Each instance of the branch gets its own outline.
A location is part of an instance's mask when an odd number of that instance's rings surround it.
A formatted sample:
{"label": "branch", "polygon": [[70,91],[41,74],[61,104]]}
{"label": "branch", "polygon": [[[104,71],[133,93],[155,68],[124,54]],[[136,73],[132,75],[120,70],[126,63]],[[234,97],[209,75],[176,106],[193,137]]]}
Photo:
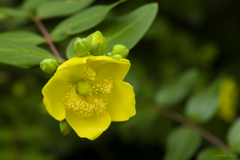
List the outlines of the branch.
{"label": "branch", "polygon": [[[216,146],[222,150],[226,152],[230,152],[231,150],[231,148],[224,143],[219,139],[212,134],[206,130],[202,128],[196,124],[190,121],[186,118],[180,114],[172,110],[165,108],[162,107],[158,105],[150,104],[152,106],[161,114],[168,118],[173,120],[183,125],[192,130]],[[148,103],[149,105],[149,102],[145,102]]]}
{"label": "branch", "polygon": [[34,18],[33,16],[33,20],[36,24],[41,32],[45,38],[52,51],[55,55],[55,56],[64,62],[66,60],[62,58],[58,51],[53,43],[49,34],[45,27],[41,21],[36,15]]}
{"label": "branch", "polygon": [[157,109],[162,115],[163,115],[189,128],[194,131],[201,136],[216,146],[222,150],[226,152],[230,152],[231,150],[229,146],[228,146],[219,139],[212,134],[206,130],[202,128],[196,124],[190,121],[180,114],[169,109],[163,108],[159,108],[159,105]]}

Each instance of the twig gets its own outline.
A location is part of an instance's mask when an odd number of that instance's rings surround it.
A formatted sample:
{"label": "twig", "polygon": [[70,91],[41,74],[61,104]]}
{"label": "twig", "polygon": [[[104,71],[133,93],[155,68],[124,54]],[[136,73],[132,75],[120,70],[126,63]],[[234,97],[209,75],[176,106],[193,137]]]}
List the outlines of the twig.
{"label": "twig", "polygon": [[184,117],[180,114],[169,109],[164,108],[160,108],[160,110],[158,106],[157,110],[163,115],[179,123],[180,123],[194,131],[201,136],[216,146],[222,150],[226,152],[230,152],[231,150],[229,146],[228,146],[219,139],[209,132],[202,128],[196,124],[190,121]]}
{"label": "twig", "polygon": [[34,18],[33,16],[33,20],[36,24],[41,32],[45,38],[52,51],[56,56],[58,58],[64,62],[66,60],[62,58],[58,51],[53,43],[49,34],[45,27],[41,21],[36,15]]}
{"label": "twig", "polygon": [[[206,130],[202,128],[196,124],[190,121],[186,118],[180,114],[172,110],[165,108],[162,107],[158,105],[151,104],[152,107],[153,105],[155,109],[161,114],[187,127],[195,132],[222,150],[226,152],[231,152],[231,148],[224,143],[219,139],[212,134]],[[148,102],[147,102],[145,103],[150,103]]]}

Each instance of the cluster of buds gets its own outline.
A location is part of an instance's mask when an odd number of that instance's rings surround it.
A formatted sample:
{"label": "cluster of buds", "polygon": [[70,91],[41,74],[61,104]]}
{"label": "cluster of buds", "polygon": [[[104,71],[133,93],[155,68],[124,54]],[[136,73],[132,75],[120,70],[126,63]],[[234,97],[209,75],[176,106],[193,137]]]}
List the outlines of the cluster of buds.
{"label": "cluster of buds", "polygon": [[[126,58],[128,55],[129,51],[126,46],[122,45],[123,44],[118,44],[113,47],[112,52],[108,53],[107,48],[107,41],[100,31],[96,31],[85,38],[77,38],[74,43],[73,48],[74,46],[74,55],[78,57],[82,57],[84,56],[91,55],[98,56],[105,55],[117,60],[124,58]],[[56,59],[45,59],[40,63],[40,67],[45,73],[52,74],[55,72],[59,65]]]}
{"label": "cluster of buds", "polygon": [[86,38],[77,38],[75,42],[74,43],[74,52],[75,56],[81,57],[86,55],[90,55],[90,54],[95,56],[99,56],[103,54],[105,52],[107,52],[107,42],[105,37],[103,37],[102,33],[99,31],[97,31],[93,33]]}
{"label": "cluster of buds", "polygon": [[88,36],[87,38],[77,38],[75,42],[74,43],[74,52],[75,56],[81,57],[83,56],[90,55],[99,56],[104,55],[105,52],[106,54],[106,55],[118,60],[122,58],[126,58],[129,52],[129,50],[124,45],[118,44],[114,46],[112,52],[110,53],[108,53],[107,48],[107,41],[100,31],[96,31]]}

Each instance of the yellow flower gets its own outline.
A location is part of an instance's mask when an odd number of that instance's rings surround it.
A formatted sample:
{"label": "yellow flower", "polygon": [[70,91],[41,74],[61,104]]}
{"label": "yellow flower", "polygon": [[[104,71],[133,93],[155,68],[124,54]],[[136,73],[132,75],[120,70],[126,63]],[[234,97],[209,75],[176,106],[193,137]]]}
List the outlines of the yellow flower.
{"label": "yellow flower", "polygon": [[130,62],[126,59],[115,60],[106,56],[89,56],[87,57],[76,57],[69,60],[60,65],[54,75],[43,88],[42,92],[44,96],[43,103],[44,103],[49,114],[59,121],[66,119],[70,125],[80,137],[84,137],[94,141],[101,133],[107,129],[112,121],[125,121],[136,114],[135,105],[135,95],[132,87],[129,83],[123,82],[123,80],[127,73],[130,67]]}

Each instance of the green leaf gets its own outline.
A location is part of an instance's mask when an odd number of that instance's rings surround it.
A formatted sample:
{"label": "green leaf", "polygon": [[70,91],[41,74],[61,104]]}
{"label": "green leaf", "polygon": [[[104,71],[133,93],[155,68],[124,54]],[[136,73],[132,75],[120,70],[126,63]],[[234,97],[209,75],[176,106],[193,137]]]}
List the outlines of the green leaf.
{"label": "green leaf", "polygon": [[129,49],[133,48],[146,32],[148,30],[156,16],[158,10],[158,6],[157,3],[152,3],[144,5],[138,8],[132,12],[126,15],[111,21],[108,26],[107,26],[101,31],[106,38],[108,43],[108,50],[111,51],[114,45],[118,44],[122,44],[126,46]]}
{"label": "green leaf", "polygon": [[193,69],[190,69],[184,73],[177,79],[165,85],[158,90],[155,97],[155,101],[156,103],[161,105],[164,107],[170,107],[175,105],[185,98],[191,89],[194,84],[197,80],[199,74],[197,70]]}
{"label": "green leaf", "polygon": [[28,18],[29,17],[29,13],[24,11],[19,10],[11,8],[0,7],[0,13],[2,13],[2,14],[16,18]]}
{"label": "green leaf", "polygon": [[206,122],[212,118],[216,112],[218,107],[219,101],[219,91],[220,79],[218,79],[209,86],[203,90],[197,93],[190,97],[186,104],[185,113],[189,119],[190,118],[193,121],[197,123],[202,123]]}
{"label": "green leaf", "polygon": [[167,152],[165,156],[164,160],[187,160],[191,158],[199,147],[200,147],[201,141],[201,137],[192,131],[184,127],[180,127],[176,129],[169,135],[169,136],[167,140]]}
{"label": "green leaf", "polygon": [[74,15],[66,19],[59,24],[57,26],[53,31],[51,34],[52,37],[54,41],[58,41],[62,40],[68,36],[69,35],[73,35],[82,32],[91,28],[95,26],[102,21],[111,9],[122,2],[123,1],[119,1],[115,3],[110,5],[101,5],[92,7]]}
{"label": "green leaf", "polygon": [[57,59],[47,51],[38,47],[24,43],[14,42],[4,41],[0,41],[0,63],[8,64],[14,66],[18,67],[23,68],[29,69],[34,67],[39,66],[41,61],[46,58],[52,58]]}
{"label": "green leaf", "polygon": [[227,135],[227,141],[229,145],[230,145],[233,150],[239,153],[240,153],[240,133],[239,135],[240,131],[240,118],[238,118],[233,124],[230,128]]}
{"label": "green leaf", "polygon": [[21,4],[20,8],[23,10],[33,11],[34,10],[47,1],[49,0],[26,0]]}
{"label": "green leaf", "polygon": [[222,160],[220,159],[225,160],[237,160],[237,155],[232,153],[227,153],[215,147],[211,147],[203,149],[199,154],[198,153],[197,160]]}
{"label": "green leaf", "polygon": [[46,41],[45,40],[43,37],[42,37],[34,33],[26,31],[15,31],[13,32],[7,32],[0,34],[0,40],[6,41],[21,42],[25,42],[35,45],[40,44]]}
{"label": "green leaf", "polygon": [[70,0],[60,1],[54,0],[56,1],[51,1],[44,3],[37,8],[37,14],[40,18],[41,19],[54,18],[52,17],[66,16],[71,14],[75,12],[88,6],[94,2],[94,0]]}

